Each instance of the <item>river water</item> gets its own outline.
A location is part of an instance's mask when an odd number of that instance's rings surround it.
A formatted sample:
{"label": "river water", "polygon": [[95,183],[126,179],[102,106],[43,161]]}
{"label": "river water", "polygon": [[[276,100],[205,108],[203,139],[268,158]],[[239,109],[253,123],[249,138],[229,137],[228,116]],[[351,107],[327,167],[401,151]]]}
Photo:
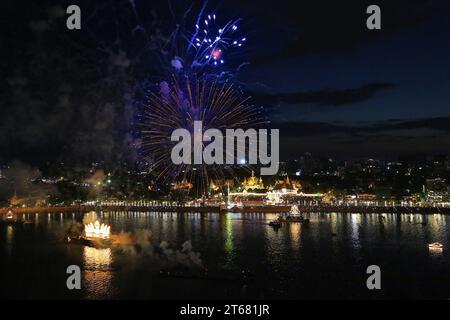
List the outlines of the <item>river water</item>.
{"label": "river water", "polygon": [[[364,214],[330,213],[305,215],[311,220],[309,225],[294,224],[284,225],[277,231],[266,223],[276,218],[276,214],[243,214],[239,213],[217,214],[178,214],[147,212],[99,212],[100,221],[110,224],[113,235],[121,233],[128,238],[143,234],[151,241],[143,246],[114,245],[100,248],[66,244],[64,238],[70,225],[82,222],[83,214],[28,214],[26,218],[35,223],[22,227],[0,224],[0,298],[52,299],[304,299],[391,299],[400,298],[423,299],[433,298],[450,299],[450,216],[437,214],[430,215],[406,214]],[[164,241],[168,249],[179,250],[187,240],[192,243],[192,252],[200,254],[202,268],[207,268],[211,277],[194,277],[188,268],[185,277],[164,277],[159,274],[161,269],[169,270],[177,264],[179,256],[173,252],[172,260],[163,255],[149,254]],[[78,265],[81,269],[81,290],[68,290],[66,284],[68,265]],[[368,265],[378,265],[381,269],[381,290],[368,290],[366,284]],[[444,246],[443,250],[429,250],[428,243],[440,241]],[[249,276],[245,282],[239,275],[244,270]]]}

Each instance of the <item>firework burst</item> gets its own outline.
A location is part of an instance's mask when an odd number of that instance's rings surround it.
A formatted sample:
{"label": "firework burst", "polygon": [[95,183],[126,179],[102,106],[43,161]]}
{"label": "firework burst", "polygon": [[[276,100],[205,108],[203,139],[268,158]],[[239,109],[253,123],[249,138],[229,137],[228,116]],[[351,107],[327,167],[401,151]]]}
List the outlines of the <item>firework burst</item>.
{"label": "firework burst", "polygon": [[[145,105],[141,119],[142,135],[142,144],[141,149],[142,153],[151,165],[151,170],[156,173],[158,181],[169,182],[189,181],[195,186],[196,194],[204,194],[210,183],[210,179],[221,180],[225,178],[224,165],[207,165],[203,164],[197,165],[186,164],[174,165],[171,159],[171,150],[178,143],[171,141],[171,136],[174,130],[180,128],[185,129],[193,134],[194,126],[194,121],[202,121],[204,131],[211,128],[219,129],[224,133],[226,129],[251,128],[257,128],[267,123],[261,108],[256,107],[248,103],[249,97],[247,97],[230,83],[221,83],[217,81],[203,80],[192,80],[186,79],[183,83],[179,83],[175,80],[170,86],[167,82],[161,82],[159,93],[151,93]],[[226,166],[232,176],[233,166]]]}
{"label": "firework burst", "polygon": [[[184,21],[187,15],[185,14],[183,20],[171,34],[163,46],[161,52],[162,67],[173,75],[179,76],[179,79],[186,77],[202,77],[212,79],[220,78],[221,81],[225,81],[234,77],[235,73],[243,65],[248,64],[238,60],[239,52],[247,42],[247,38],[240,33],[240,25],[241,19],[237,18],[220,22],[218,17],[215,13],[204,15],[203,10],[199,14],[194,24]],[[187,29],[183,25],[192,25]]]}
{"label": "firework burst", "polygon": [[189,44],[195,48],[196,52],[193,62],[194,66],[197,65],[202,66],[207,65],[218,66],[225,63],[225,56],[228,51],[242,47],[246,41],[246,37],[239,36],[238,31],[238,25],[239,19],[231,20],[222,25],[216,23],[216,14],[209,14],[203,21],[202,25],[196,24],[195,26],[196,30]]}

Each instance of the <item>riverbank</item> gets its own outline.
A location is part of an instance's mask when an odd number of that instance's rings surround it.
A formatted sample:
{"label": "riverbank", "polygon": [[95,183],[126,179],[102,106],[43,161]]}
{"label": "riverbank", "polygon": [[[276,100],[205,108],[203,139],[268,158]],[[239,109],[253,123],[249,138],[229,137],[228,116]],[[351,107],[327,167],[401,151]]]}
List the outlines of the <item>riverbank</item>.
{"label": "riverbank", "polygon": [[[223,206],[65,206],[41,207],[0,208],[0,214],[5,214],[10,211],[16,214],[43,213],[71,213],[97,211],[113,211],[162,212],[197,213],[224,213],[228,212],[243,213],[288,213],[291,209],[292,205],[266,205],[264,206],[236,206],[229,209]],[[442,207],[396,207],[388,206],[384,207],[366,206],[338,206],[324,205],[306,206],[298,205],[299,212],[306,213],[328,213],[332,212],[351,213],[387,213],[410,214],[414,213],[427,214],[450,214],[450,208]]]}

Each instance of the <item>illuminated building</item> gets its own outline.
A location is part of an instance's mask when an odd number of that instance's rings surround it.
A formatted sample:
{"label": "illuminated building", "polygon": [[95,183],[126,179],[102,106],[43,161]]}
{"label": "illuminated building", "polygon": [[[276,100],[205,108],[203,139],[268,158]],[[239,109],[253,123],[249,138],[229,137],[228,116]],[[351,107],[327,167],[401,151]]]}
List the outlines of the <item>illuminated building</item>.
{"label": "illuminated building", "polygon": [[261,176],[258,180],[258,178],[254,176],[254,172],[252,170],[252,176],[247,179],[244,179],[243,183],[242,184],[242,189],[245,190],[249,191],[252,190],[264,190],[264,186]]}
{"label": "illuminated building", "polygon": [[17,206],[22,204],[22,201],[18,198],[16,194],[15,194],[11,197],[10,201],[10,205],[13,206]]}
{"label": "illuminated building", "polygon": [[274,186],[264,186],[262,179],[254,176],[253,172],[250,178],[244,180],[240,192],[231,192],[229,195],[229,203],[236,205],[256,205],[281,204],[304,203],[311,203],[312,201],[316,202],[322,198],[322,194],[306,194],[301,192],[302,188],[300,182],[290,180],[288,176],[275,182]]}
{"label": "illuminated building", "polygon": [[192,183],[191,183],[185,179],[183,179],[183,180],[179,182],[174,184],[172,188],[174,190],[188,190],[192,189],[193,186]]}

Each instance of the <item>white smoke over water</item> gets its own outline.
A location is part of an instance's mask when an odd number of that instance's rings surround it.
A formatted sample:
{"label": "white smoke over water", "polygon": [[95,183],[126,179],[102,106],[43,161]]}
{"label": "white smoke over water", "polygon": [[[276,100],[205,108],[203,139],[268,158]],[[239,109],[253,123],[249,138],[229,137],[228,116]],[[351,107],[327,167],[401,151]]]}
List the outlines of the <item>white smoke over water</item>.
{"label": "white smoke over water", "polygon": [[200,257],[200,253],[194,251],[190,240],[185,241],[182,245],[180,249],[173,249],[166,240],[159,243],[153,239],[152,234],[150,230],[140,230],[133,233],[121,232],[115,235],[111,235],[111,239],[113,243],[113,249],[119,254],[138,257],[145,257],[153,259],[161,264],[161,266],[176,266],[178,265],[188,267],[204,267]]}
{"label": "white smoke over water", "polygon": [[[128,232],[122,231],[118,233],[111,233],[110,238],[111,242],[110,247],[116,257],[117,263],[122,261],[130,267],[129,262],[139,265],[139,259],[144,261],[150,259],[155,267],[161,268],[181,266],[185,267],[204,268],[200,253],[194,251],[191,240],[188,240],[182,243],[179,249],[174,248],[166,241],[161,241],[154,239],[151,230],[137,230],[134,232]],[[93,223],[99,219],[95,212],[88,212],[83,217],[83,225]],[[98,244],[102,247],[101,240]]]}

